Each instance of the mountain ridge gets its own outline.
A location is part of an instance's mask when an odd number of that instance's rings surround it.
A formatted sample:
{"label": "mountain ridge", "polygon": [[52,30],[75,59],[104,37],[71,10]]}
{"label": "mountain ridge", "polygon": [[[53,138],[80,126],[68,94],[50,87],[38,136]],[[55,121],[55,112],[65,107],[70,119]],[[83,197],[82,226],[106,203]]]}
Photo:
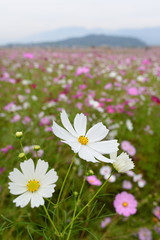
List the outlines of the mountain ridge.
{"label": "mountain ridge", "polygon": [[143,41],[148,45],[160,45],[160,27],[144,28],[121,29],[115,30],[111,30],[107,29],[99,28],[88,29],[84,27],[62,27],[64,28],[59,28],[54,30],[38,33],[28,37],[28,38],[21,39],[20,43],[21,42],[31,43],[38,42],[57,41],[64,40],[68,38],[79,37],[83,37],[87,35],[94,34],[102,34],[115,36],[132,37],[137,38]]}
{"label": "mountain ridge", "polygon": [[99,35],[95,34],[91,34],[83,37],[78,37],[70,38],[63,40],[57,41],[33,43],[27,44],[12,44],[6,45],[6,47],[23,46],[27,46],[32,47],[37,46],[44,47],[48,46],[55,47],[89,47],[93,46],[97,47],[101,46],[116,47],[145,47],[147,46],[146,43],[140,40],[135,38],[119,36],[115,36],[100,34]]}

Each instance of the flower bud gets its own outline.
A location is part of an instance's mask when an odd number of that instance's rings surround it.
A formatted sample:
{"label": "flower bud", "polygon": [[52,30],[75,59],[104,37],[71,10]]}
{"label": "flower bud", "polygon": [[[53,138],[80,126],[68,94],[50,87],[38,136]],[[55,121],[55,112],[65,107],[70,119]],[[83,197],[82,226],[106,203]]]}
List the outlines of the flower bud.
{"label": "flower bud", "polygon": [[19,153],[18,157],[21,158],[22,158],[26,155],[22,152],[20,153]]}
{"label": "flower bud", "polygon": [[76,198],[78,196],[78,192],[76,191],[74,191],[73,194]]}
{"label": "flower bud", "polygon": [[94,175],[94,171],[90,169],[87,173],[86,176]]}
{"label": "flower bud", "polygon": [[35,151],[39,151],[40,150],[40,146],[39,145],[35,145],[34,148]]}
{"label": "flower bud", "polygon": [[16,132],[15,136],[16,134],[16,138],[21,139],[23,135],[23,132],[21,130],[20,132]]}

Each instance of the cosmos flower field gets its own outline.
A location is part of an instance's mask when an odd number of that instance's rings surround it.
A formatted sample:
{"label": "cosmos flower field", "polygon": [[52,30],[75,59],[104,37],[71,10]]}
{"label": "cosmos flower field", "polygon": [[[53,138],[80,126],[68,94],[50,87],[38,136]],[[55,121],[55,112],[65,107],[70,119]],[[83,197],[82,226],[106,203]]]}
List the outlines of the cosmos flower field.
{"label": "cosmos flower field", "polygon": [[[61,126],[60,113],[65,110],[72,124],[77,113],[83,113],[87,118],[87,130],[101,121],[109,130],[106,140],[118,139],[119,145],[118,156],[124,151],[133,160],[135,168],[124,173],[116,172],[111,176],[108,183],[80,216],[75,221],[70,239],[99,240],[158,240],[160,236],[160,180],[159,176],[160,164],[160,48],[140,49],[109,49],[105,48],[75,49],[12,48],[10,49],[0,49],[0,180],[0,209],[1,213],[0,224],[0,239],[18,240],[23,239],[46,240],[57,239],[51,226],[41,206],[33,208],[29,204],[23,208],[17,207],[13,201],[16,197],[10,193],[8,188],[9,174],[15,168],[19,169],[20,163],[24,161],[19,140],[15,136],[16,132],[23,131],[22,141],[24,152],[28,159],[32,158],[35,163],[37,157],[49,163],[49,169],[54,168],[58,176],[55,189],[51,201],[56,202],[64,177],[74,155],[73,151],[54,134],[52,126],[54,121]],[[71,222],[75,201],[75,195],[79,193],[85,173],[89,172],[84,187],[81,202],[82,207],[87,203],[110,175],[112,168],[112,164],[100,161],[96,162],[87,162],[76,155],[71,172],[68,177],[62,197],[64,200],[60,202],[59,214],[61,218],[57,225],[56,208],[51,207],[49,211],[50,215],[59,230]],[[36,152],[33,147],[38,144],[41,148]],[[49,208],[50,203],[48,201],[46,207]]]}

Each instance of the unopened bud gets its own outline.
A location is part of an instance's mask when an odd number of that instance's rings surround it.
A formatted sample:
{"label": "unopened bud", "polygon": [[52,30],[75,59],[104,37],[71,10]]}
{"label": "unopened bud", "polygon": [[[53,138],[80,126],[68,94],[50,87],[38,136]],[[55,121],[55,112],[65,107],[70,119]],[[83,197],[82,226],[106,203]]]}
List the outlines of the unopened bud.
{"label": "unopened bud", "polygon": [[18,157],[21,158],[23,158],[25,155],[23,152],[21,153],[19,153]]}
{"label": "unopened bud", "polygon": [[93,170],[89,170],[86,175],[88,176],[93,175],[94,175],[94,174]]}
{"label": "unopened bud", "polygon": [[21,130],[20,132],[16,132],[15,136],[16,134],[16,138],[21,139],[23,135],[23,132]]}
{"label": "unopened bud", "polygon": [[74,191],[73,194],[76,198],[78,196],[78,192],[76,191]]}
{"label": "unopened bud", "polygon": [[40,150],[40,146],[39,145],[35,145],[34,148],[35,151],[39,151]]}

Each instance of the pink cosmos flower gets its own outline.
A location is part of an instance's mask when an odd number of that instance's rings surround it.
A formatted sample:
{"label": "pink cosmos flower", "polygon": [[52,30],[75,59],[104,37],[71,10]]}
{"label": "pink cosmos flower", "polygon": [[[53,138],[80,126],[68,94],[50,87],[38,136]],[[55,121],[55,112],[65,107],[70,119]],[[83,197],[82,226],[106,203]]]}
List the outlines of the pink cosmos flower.
{"label": "pink cosmos flower", "polygon": [[29,116],[25,116],[22,122],[24,125],[25,125],[31,122],[31,118]]}
{"label": "pink cosmos flower", "polygon": [[157,207],[153,209],[153,213],[160,221],[160,206],[157,206]]}
{"label": "pink cosmos flower", "polygon": [[105,85],[104,88],[105,90],[106,88],[106,90],[111,88],[113,86],[111,85],[113,84],[109,83]]}
{"label": "pink cosmos flower", "polygon": [[14,84],[16,83],[16,80],[15,79],[11,79],[11,77],[8,81],[9,83]]}
{"label": "pink cosmos flower", "polygon": [[52,128],[47,126],[45,129],[46,132],[52,132]]}
{"label": "pink cosmos flower", "polygon": [[133,87],[132,87],[127,90],[128,94],[134,96],[139,95],[139,92],[137,88]]}
{"label": "pink cosmos flower", "polygon": [[113,102],[113,99],[110,98],[106,98],[106,102]]}
{"label": "pink cosmos flower", "polygon": [[137,209],[137,202],[133,195],[132,194],[128,194],[128,193],[124,191],[125,192],[122,192],[116,195],[116,197],[114,201],[114,206],[117,213],[126,217],[130,217],[128,216],[133,215],[136,213]]}
{"label": "pink cosmos flower", "polygon": [[78,109],[82,110],[82,106],[83,106],[81,102],[78,102],[76,105]]}
{"label": "pink cosmos flower", "polygon": [[5,112],[6,111],[10,111],[15,104],[16,103],[12,102],[8,104],[4,107]]}
{"label": "pink cosmos flower", "polygon": [[21,116],[17,114],[18,115],[16,115],[11,119],[11,123],[12,121],[13,123],[19,121],[21,118]]}
{"label": "pink cosmos flower", "polygon": [[110,222],[111,224],[111,218],[109,217],[107,217],[102,221],[100,226],[102,227],[100,228],[105,228]]}
{"label": "pink cosmos flower", "polygon": [[78,75],[89,73],[90,69],[87,67],[78,67],[76,71],[76,76],[80,76]]}
{"label": "pink cosmos flower", "polygon": [[128,190],[132,189],[132,183],[130,181],[124,180],[122,184],[122,188],[124,189],[128,189]]}
{"label": "pink cosmos flower", "polygon": [[116,111],[114,109],[110,104],[106,109],[108,113],[114,113]]}
{"label": "pink cosmos flower", "polygon": [[125,140],[121,142],[121,147],[123,151],[127,151],[130,146],[131,145],[129,141]]}
{"label": "pink cosmos flower", "polygon": [[85,179],[87,180],[89,184],[99,186],[102,184],[100,180],[98,179],[97,178],[95,175],[90,175],[92,176],[89,176]]}
{"label": "pink cosmos flower", "polygon": [[133,145],[132,146],[130,142],[125,140],[126,141],[122,141],[121,146],[122,150],[127,152],[130,156],[134,156],[136,154],[136,150],[134,146]]}
{"label": "pink cosmos flower", "polygon": [[34,57],[33,53],[27,52],[23,54],[23,57],[27,59],[33,59]]}
{"label": "pink cosmos flower", "polygon": [[159,97],[153,96],[151,98],[152,101],[158,103],[156,104],[160,104],[160,99],[158,98]]}
{"label": "pink cosmos flower", "polygon": [[130,145],[130,146],[127,151],[130,156],[134,156],[136,154],[136,150],[134,146]]}
{"label": "pink cosmos flower", "polygon": [[39,122],[40,126],[50,125],[51,123],[49,118],[48,117],[44,117],[40,120],[40,124]]}
{"label": "pink cosmos flower", "polygon": [[139,240],[152,240],[152,232],[147,228],[142,228],[139,230],[138,237],[139,235]]}
{"label": "pink cosmos flower", "polygon": [[83,85],[79,85],[79,89],[82,90],[83,90],[87,87],[86,84],[81,84]]}
{"label": "pink cosmos flower", "polygon": [[31,91],[30,89],[26,89],[25,91],[28,95]]}
{"label": "pink cosmos flower", "polygon": [[[40,158],[41,158],[44,152],[41,148],[38,152],[37,150],[38,157]],[[36,158],[37,156],[35,151],[32,152],[34,158]]]}
{"label": "pink cosmos flower", "polygon": [[10,149],[14,149],[14,147],[10,145],[5,146],[7,147],[1,149],[1,150],[5,155]]}

